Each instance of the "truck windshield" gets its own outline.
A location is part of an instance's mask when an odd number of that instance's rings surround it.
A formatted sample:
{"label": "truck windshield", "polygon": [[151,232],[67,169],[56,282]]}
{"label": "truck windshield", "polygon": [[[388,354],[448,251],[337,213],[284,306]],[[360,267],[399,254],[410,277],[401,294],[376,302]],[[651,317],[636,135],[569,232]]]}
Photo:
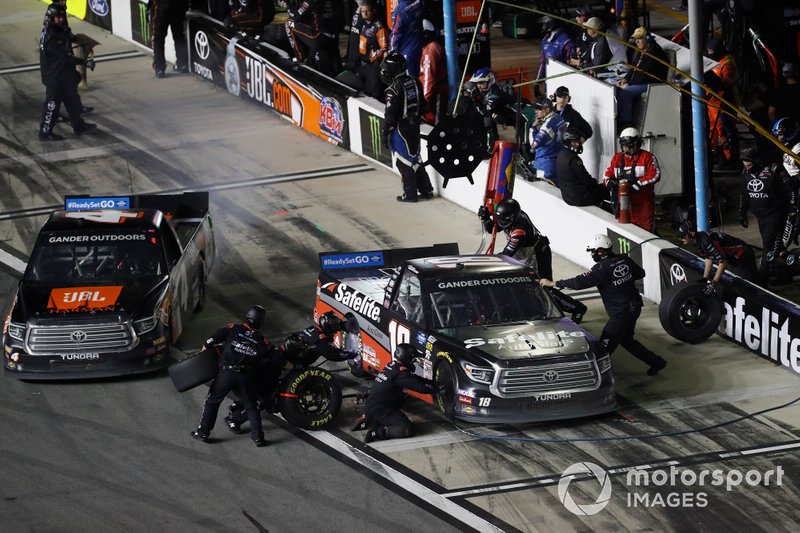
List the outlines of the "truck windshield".
{"label": "truck windshield", "polygon": [[163,249],[156,232],[151,230],[123,233],[101,233],[53,232],[42,234],[36,247],[27,272],[27,279],[41,281],[109,281],[123,279],[136,279],[162,275],[166,273]]}
{"label": "truck windshield", "polygon": [[466,326],[507,324],[555,318],[561,318],[563,315],[543,288],[538,285],[533,278],[519,276],[515,277],[452,280],[439,280],[434,283],[430,294],[433,328],[449,328]]}

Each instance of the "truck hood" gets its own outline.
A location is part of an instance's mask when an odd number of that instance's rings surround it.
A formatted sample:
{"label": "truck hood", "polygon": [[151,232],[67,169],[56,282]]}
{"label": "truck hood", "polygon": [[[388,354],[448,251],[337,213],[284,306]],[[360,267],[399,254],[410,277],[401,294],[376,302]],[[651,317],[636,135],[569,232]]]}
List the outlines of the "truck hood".
{"label": "truck hood", "polygon": [[76,283],[25,281],[20,286],[17,299],[17,306],[22,316],[16,315],[24,321],[36,317],[50,317],[54,315],[73,316],[111,312],[116,313],[124,313],[135,317],[140,311],[141,305],[153,303],[155,294],[167,288],[168,276],[162,276],[136,280],[127,280],[123,283],[101,282],[94,284],[84,282]]}
{"label": "truck hood", "polygon": [[506,360],[532,358],[583,353],[590,350],[589,334],[570,319],[565,318],[557,320],[546,320],[509,325],[487,326],[473,326],[447,329],[440,331],[471,352],[479,351],[494,358]]}

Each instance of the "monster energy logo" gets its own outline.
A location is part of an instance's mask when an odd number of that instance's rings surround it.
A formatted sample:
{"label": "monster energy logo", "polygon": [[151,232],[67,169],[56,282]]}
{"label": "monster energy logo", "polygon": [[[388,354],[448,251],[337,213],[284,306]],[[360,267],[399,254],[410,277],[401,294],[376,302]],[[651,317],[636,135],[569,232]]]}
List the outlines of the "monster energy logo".
{"label": "monster energy logo", "polygon": [[380,118],[375,115],[370,115],[369,120],[372,149],[376,159],[380,159],[382,148]]}
{"label": "monster energy logo", "polygon": [[631,250],[631,241],[623,237],[618,237],[618,242],[619,252],[623,254],[630,254]]}
{"label": "monster energy logo", "polygon": [[140,33],[142,41],[142,44],[150,45],[152,37],[150,33],[150,24],[148,20],[147,9],[147,3],[138,2],[139,13]]}

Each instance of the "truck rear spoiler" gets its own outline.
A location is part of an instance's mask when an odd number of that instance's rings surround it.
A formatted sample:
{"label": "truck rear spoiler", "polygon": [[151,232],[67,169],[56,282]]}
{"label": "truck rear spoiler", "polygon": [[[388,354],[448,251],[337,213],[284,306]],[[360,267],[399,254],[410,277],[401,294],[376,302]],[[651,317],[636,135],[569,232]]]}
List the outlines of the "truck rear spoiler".
{"label": "truck rear spoiler", "polygon": [[330,270],[355,269],[389,267],[397,266],[406,260],[426,257],[459,255],[458,243],[446,243],[423,247],[347,252],[325,252],[319,253],[321,271]]}
{"label": "truck rear spoiler", "polygon": [[69,195],[65,196],[65,211],[116,209],[156,209],[161,211],[170,219],[203,218],[209,211],[209,193],[204,191],[167,194],[142,194],[122,196],[103,196]]}

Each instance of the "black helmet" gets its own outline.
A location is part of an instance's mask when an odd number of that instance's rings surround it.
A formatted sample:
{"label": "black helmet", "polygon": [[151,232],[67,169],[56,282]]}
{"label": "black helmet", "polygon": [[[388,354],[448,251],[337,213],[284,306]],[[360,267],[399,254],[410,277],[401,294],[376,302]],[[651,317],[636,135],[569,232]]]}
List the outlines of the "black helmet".
{"label": "black helmet", "polygon": [[265,317],[265,309],[259,305],[255,305],[248,310],[246,316],[246,321],[256,330],[260,329],[263,324]]}
{"label": "black helmet", "polygon": [[58,16],[67,17],[66,9],[64,6],[57,3],[53,3],[48,6],[45,14],[45,18],[51,23],[54,17]]}
{"label": "black helmet", "polygon": [[414,370],[414,359],[419,356],[419,352],[410,344],[406,343],[398,344],[393,355],[393,360],[398,362],[402,365]]}
{"label": "black helmet", "polygon": [[521,210],[520,204],[515,200],[511,198],[507,198],[498,203],[495,208],[495,216],[499,227],[505,229],[511,226],[519,217]]}
{"label": "black helmet", "polygon": [[333,311],[329,311],[320,316],[319,323],[320,328],[327,336],[332,337],[336,332],[341,330],[343,325],[342,320]]}
{"label": "black helmet", "polygon": [[689,220],[684,220],[679,226],[677,232],[678,237],[682,239],[686,237],[691,233],[696,233],[696,227],[694,223]]}
{"label": "black helmet", "polygon": [[556,20],[549,16],[546,15],[538,19],[542,26],[542,33],[546,34],[552,31],[557,25]]}
{"label": "black helmet", "polygon": [[750,161],[754,164],[758,163],[762,159],[762,155],[760,153],[757,148],[749,148],[742,151],[741,157],[740,157],[742,161]]}
{"label": "black helmet", "polygon": [[405,73],[406,71],[406,61],[403,55],[395,51],[391,51],[383,59],[380,66],[380,76],[382,81],[388,85],[392,83],[396,77]]}
{"label": "black helmet", "polygon": [[574,127],[567,127],[562,136],[562,143],[569,146],[572,141],[580,141],[582,138],[580,131]]}

